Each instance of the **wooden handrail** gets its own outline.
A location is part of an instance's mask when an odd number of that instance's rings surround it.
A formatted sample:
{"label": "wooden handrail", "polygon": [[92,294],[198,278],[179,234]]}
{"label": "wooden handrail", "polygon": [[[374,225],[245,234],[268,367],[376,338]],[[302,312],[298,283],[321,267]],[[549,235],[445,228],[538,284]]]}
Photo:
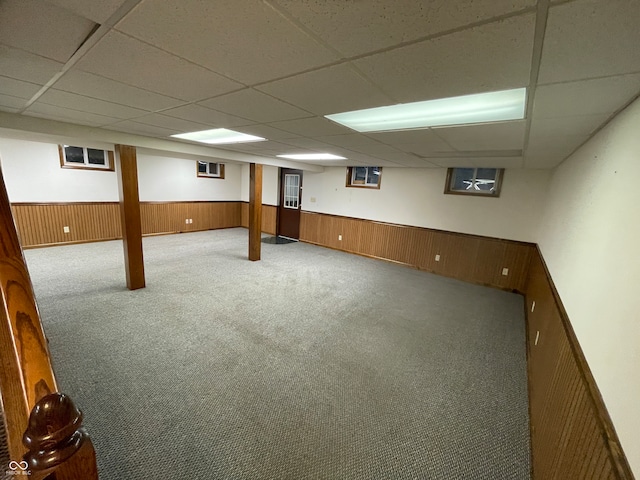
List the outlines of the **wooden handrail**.
{"label": "wooden handrail", "polygon": [[[21,463],[28,450],[23,443],[23,435],[27,428],[30,414],[40,400],[58,390],[52,367],[46,338],[42,327],[33,289],[15,225],[2,173],[0,169],[0,392],[6,421],[8,449],[11,461]],[[57,479],[65,479],[91,480],[98,477],[81,476],[76,477],[60,476],[56,473]],[[3,472],[7,466],[0,466]]]}

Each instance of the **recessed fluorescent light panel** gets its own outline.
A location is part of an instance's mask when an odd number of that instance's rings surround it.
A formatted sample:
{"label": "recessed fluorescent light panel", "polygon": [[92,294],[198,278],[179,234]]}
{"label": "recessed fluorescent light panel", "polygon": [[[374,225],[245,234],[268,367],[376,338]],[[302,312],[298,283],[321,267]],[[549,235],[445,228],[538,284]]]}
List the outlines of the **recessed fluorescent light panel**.
{"label": "recessed fluorescent light panel", "polygon": [[220,128],[219,129],[215,129],[179,134],[171,135],[171,137],[179,138],[209,144],[226,144],[254,142],[267,140],[264,138],[226,129]]}
{"label": "recessed fluorescent light panel", "polygon": [[283,158],[297,160],[345,160],[345,157],[335,155],[327,153],[314,153],[310,154],[295,154],[277,155],[278,158]]}
{"label": "recessed fluorescent light panel", "polygon": [[326,115],[326,118],[359,132],[369,132],[403,130],[424,128],[515,120],[519,120],[525,118],[526,88],[516,89],[469,95],[381,107],[336,114]]}

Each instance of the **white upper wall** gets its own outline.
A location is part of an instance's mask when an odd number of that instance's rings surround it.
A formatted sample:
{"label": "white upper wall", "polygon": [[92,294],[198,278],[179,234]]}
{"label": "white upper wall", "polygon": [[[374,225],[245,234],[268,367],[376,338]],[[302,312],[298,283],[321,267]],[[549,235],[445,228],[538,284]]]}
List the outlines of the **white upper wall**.
{"label": "white upper wall", "polygon": [[638,183],[640,172],[640,101],[637,100],[573,155],[558,167],[553,176],[539,236],[539,244],[549,270],[603,397],[633,471],[640,477],[640,368],[640,297],[637,292],[640,281],[640,190]]}
{"label": "white upper wall", "polygon": [[178,158],[143,154],[137,154],[138,164],[139,197],[141,201],[214,201],[218,200],[233,201],[240,201],[240,190],[242,166],[237,164],[225,164],[225,179],[196,177],[196,161]]}
{"label": "white upper wall", "polygon": [[[116,172],[61,168],[59,160],[58,146],[54,144],[12,139],[0,138],[0,156],[10,202],[117,202],[119,198]],[[238,164],[225,164],[225,179],[197,178],[196,173],[196,161],[170,156],[152,155],[138,152],[138,168],[139,193],[141,201],[163,201],[214,200],[236,201],[240,200],[240,190],[242,166]],[[114,148],[108,145],[90,145],[99,148]]]}
{"label": "white upper wall", "polygon": [[[263,180],[262,203],[275,206],[278,205],[279,199],[278,181],[279,171],[278,167],[263,165]],[[249,164],[242,165],[241,196],[242,201],[249,202]]]}
{"label": "white upper wall", "polygon": [[550,172],[546,170],[506,170],[500,198],[492,198],[443,194],[447,169],[387,168],[382,169],[381,189],[349,188],[345,186],[346,171],[344,167],[325,168],[323,173],[304,173],[302,206],[303,210],[466,233],[523,241],[534,241],[538,227],[547,189]]}
{"label": "white upper wall", "polygon": [[118,201],[118,189],[116,172],[61,168],[59,159],[58,146],[54,144],[0,138],[0,159],[10,202],[89,202]]}

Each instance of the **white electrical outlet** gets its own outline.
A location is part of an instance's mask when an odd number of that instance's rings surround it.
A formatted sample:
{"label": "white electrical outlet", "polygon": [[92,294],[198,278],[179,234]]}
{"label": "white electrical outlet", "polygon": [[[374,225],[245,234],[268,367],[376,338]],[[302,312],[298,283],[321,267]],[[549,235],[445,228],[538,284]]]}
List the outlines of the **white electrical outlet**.
{"label": "white electrical outlet", "polygon": [[185,219],[185,224],[189,224],[189,219]]}
{"label": "white electrical outlet", "polygon": [[435,256],[435,261],[438,262],[440,261],[440,256],[441,255],[437,254]]}
{"label": "white electrical outlet", "polygon": [[342,235],[338,235],[338,240],[341,241],[342,241]]}
{"label": "white electrical outlet", "polygon": [[509,269],[507,268],[503,268],[502,271],[502,275],[504,276],[508,276]]}
{"label": "white electrical outlet", "polygon": [[310,197],[310,202],[312,203],[316,203],[316,197]]}
{"label": "white electrical outlet", "polygon": [[189,219],[189,223],[192,224],[193,223],[193,219]]}
{"label": "white electrical outlet", "polygon": [[534,312],[536,304],[535,299],[532,303],[531,310],[532,314]]}
{"label": "white electrical outlet", "polygon": [[534,346],[537,346],[539,338],[540,333],[541,332],[537,331],[535,341]]}
{"label": "white electrical outlet", "polygon": [[70,233],[70,227],[68,226],[64,226],[63,228],[63,232],[66,233]]}

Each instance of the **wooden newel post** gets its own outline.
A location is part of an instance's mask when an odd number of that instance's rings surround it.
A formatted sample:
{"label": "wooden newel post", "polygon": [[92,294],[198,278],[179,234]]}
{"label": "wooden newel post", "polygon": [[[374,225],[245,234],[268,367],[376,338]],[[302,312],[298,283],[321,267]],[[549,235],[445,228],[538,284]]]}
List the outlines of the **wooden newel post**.
{"label": "wooden newel post", "polygon": [[26,432],[24,433],[23,442],[28,451],[24,458],[34,478],[44,478],[53,473],[56,480],[98,480],[95,452],[90,437],[82,425],[83,415],[68,396],[60,393],[53,393],[40,399],[31,412]]}

